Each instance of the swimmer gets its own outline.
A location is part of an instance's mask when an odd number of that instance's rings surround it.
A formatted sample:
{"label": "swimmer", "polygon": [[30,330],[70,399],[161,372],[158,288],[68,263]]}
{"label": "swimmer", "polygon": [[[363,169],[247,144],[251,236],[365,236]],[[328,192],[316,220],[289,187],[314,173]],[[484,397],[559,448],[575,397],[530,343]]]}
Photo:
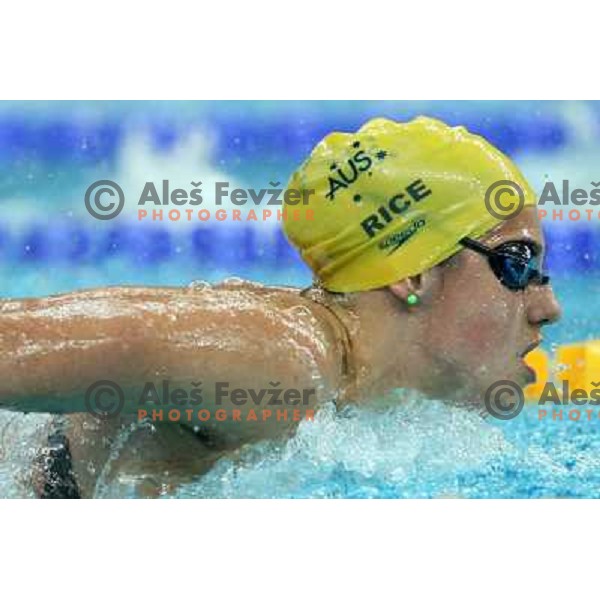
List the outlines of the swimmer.
{"label": "swimmer", "polygon": [[[397,388],[414,389],[428,396],[482,408],[485,390],[496,380],[507,379],[526,385],[532,381],[532,372],[523,357],[540,343],[542,327],[559,319],[560,309],[547,276],[543,273],[544,243],[535,206],[535,195],[515,165],[481,137],[423,116],[405,124],[376,118],[354,133],[332,133],[320,142],[289,182],[293,189],[314,190],[309,203],[299,210],[312,210],[313,220],[289,220],[282,225],[288,238],[314,273],[315,285],[303,290],[235,281],[183,288],[110,288],[84,291],[40,299],[8,300],[0,303],[0,408],[26,412],[44,412],[56,415],[33,471],[33,484],[40,497],[93,497],[99,480],[132,482],[138,496],[155,497],[207,472],[220,457],[263,439],[293,435],[299,421],[288,419],[248,419],[261,390],[312,390],[301,409],[311,411],[334,399],[337,405],[367,404]],[[167,382],[172,389],[202,390],[202,402],[181,422],[138,423],[140,401],[151,383],[158,388]],[[498,180],[513,180],[521,190],[523,208],[506,218],[486,206],[486,191]],[[100,381],[117,383],[125,394],[117,414],[98,417],[90,412],[89,388]],[[216,389],[224,383],[230,389],[255,390],[254,400],[239,401],[231,393],[217,398]],[[213,419],[218,409],[240,418]],[[499,204],[505,210],[515,196],[505,196]],[[209,420],[198,416],[198,407],[212,414]]]}

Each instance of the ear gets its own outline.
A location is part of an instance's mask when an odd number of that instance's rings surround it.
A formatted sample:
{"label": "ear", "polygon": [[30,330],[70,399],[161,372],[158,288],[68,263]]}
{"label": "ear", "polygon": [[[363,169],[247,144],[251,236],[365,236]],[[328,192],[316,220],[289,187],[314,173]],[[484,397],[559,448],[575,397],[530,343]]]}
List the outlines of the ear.
{"label": "ear", "polygon": [[392,294],[405,303],[408,297],[412,293],[416,294],[422,300],[431,295],[437,279],[434,267],[426,272],[421,274],[404,279],[390,285],[388,287]]}

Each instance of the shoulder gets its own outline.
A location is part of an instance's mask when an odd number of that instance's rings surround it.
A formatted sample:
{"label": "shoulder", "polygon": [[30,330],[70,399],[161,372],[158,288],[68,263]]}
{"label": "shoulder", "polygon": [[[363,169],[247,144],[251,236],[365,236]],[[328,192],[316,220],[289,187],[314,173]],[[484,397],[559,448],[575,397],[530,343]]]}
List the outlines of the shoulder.
{"label": "shoulder", "polygon": [[216,302],[232,308],[227,314],[228,322],[226,327],[245,347],[256,358],[260,369],[279,368],[294,375],[298,380],[311,381],[321,380],[330,391],[340,387],[344,346],[332,321],[332,315],[322,306],[300,294],[300,289],[288,287],[268,287],[244,282],[243,284],[214,286],[220,300]]}

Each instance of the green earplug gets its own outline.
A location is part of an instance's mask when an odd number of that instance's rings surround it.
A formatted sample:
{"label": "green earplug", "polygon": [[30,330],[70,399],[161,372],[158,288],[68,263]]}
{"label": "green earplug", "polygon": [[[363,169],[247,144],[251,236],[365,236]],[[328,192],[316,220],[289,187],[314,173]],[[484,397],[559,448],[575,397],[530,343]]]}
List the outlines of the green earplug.
{"label": "green earplug", "polygon": [[410,293],[406,298],[406,302],[408,306],[415,306],[419,304],[420,300],[419,296],[414,293]]}

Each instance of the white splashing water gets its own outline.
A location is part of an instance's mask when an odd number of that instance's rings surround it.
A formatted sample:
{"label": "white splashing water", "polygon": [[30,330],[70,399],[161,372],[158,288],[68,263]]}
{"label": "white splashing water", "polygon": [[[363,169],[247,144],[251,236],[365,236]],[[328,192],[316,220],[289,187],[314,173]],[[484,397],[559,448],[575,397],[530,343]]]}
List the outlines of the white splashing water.
{"label": "white splashing water", "polygon": [[457,486],[431,486],[450,470],[457,471],[473,469],[506,455],[511,448],[500,430],[489,425],[476,414],[446,406],[440,402],[414,398],[400,406],[377,410],[350,408],[337,413],[333,403],[323,408],[312,422],[303,422],[295,437],[284,443],[266,442],[244,449],[235,458],[221,460],[209,473],[193,484],[182,486],[175,497],[229,498],[312,497],[346,497],[455,495]]}
{"label": "white splashing water", "polygon": [[47,429],[52,417],[44,414],[32,414],[26,415],[18,413],[0,412],[0,498],[30,498],[35,497],[31,483],[31,467],[37,451],[40,446],[40,442],[48,432]]}
{"label": "white splashing water", "polygon": [[[171,492],[164,488],[163,497],[194,498],[351,498],[510,497],[597,497],[600,489],[600,462],[596,457],[600,447],[600,439],[594,426],[574,432],[560,423],[543,430],[533,419],[519,419],[505,427],[492,420],[484,420],[476,413],[398,391],[392,402],[377,408],[347,408],[338,412],[331,403],[317,413],[314,421],[304,421],[294,437],[286,441],[268,441],[245,447],[232,456],[220,460],[208,474]],[[33,492],[28,478],[34,453],[49,420],[49,416],[0,413],[0,497],[33,497]],[[136,483],[118,478],[101,486],[99,497],[136,497]]]}

